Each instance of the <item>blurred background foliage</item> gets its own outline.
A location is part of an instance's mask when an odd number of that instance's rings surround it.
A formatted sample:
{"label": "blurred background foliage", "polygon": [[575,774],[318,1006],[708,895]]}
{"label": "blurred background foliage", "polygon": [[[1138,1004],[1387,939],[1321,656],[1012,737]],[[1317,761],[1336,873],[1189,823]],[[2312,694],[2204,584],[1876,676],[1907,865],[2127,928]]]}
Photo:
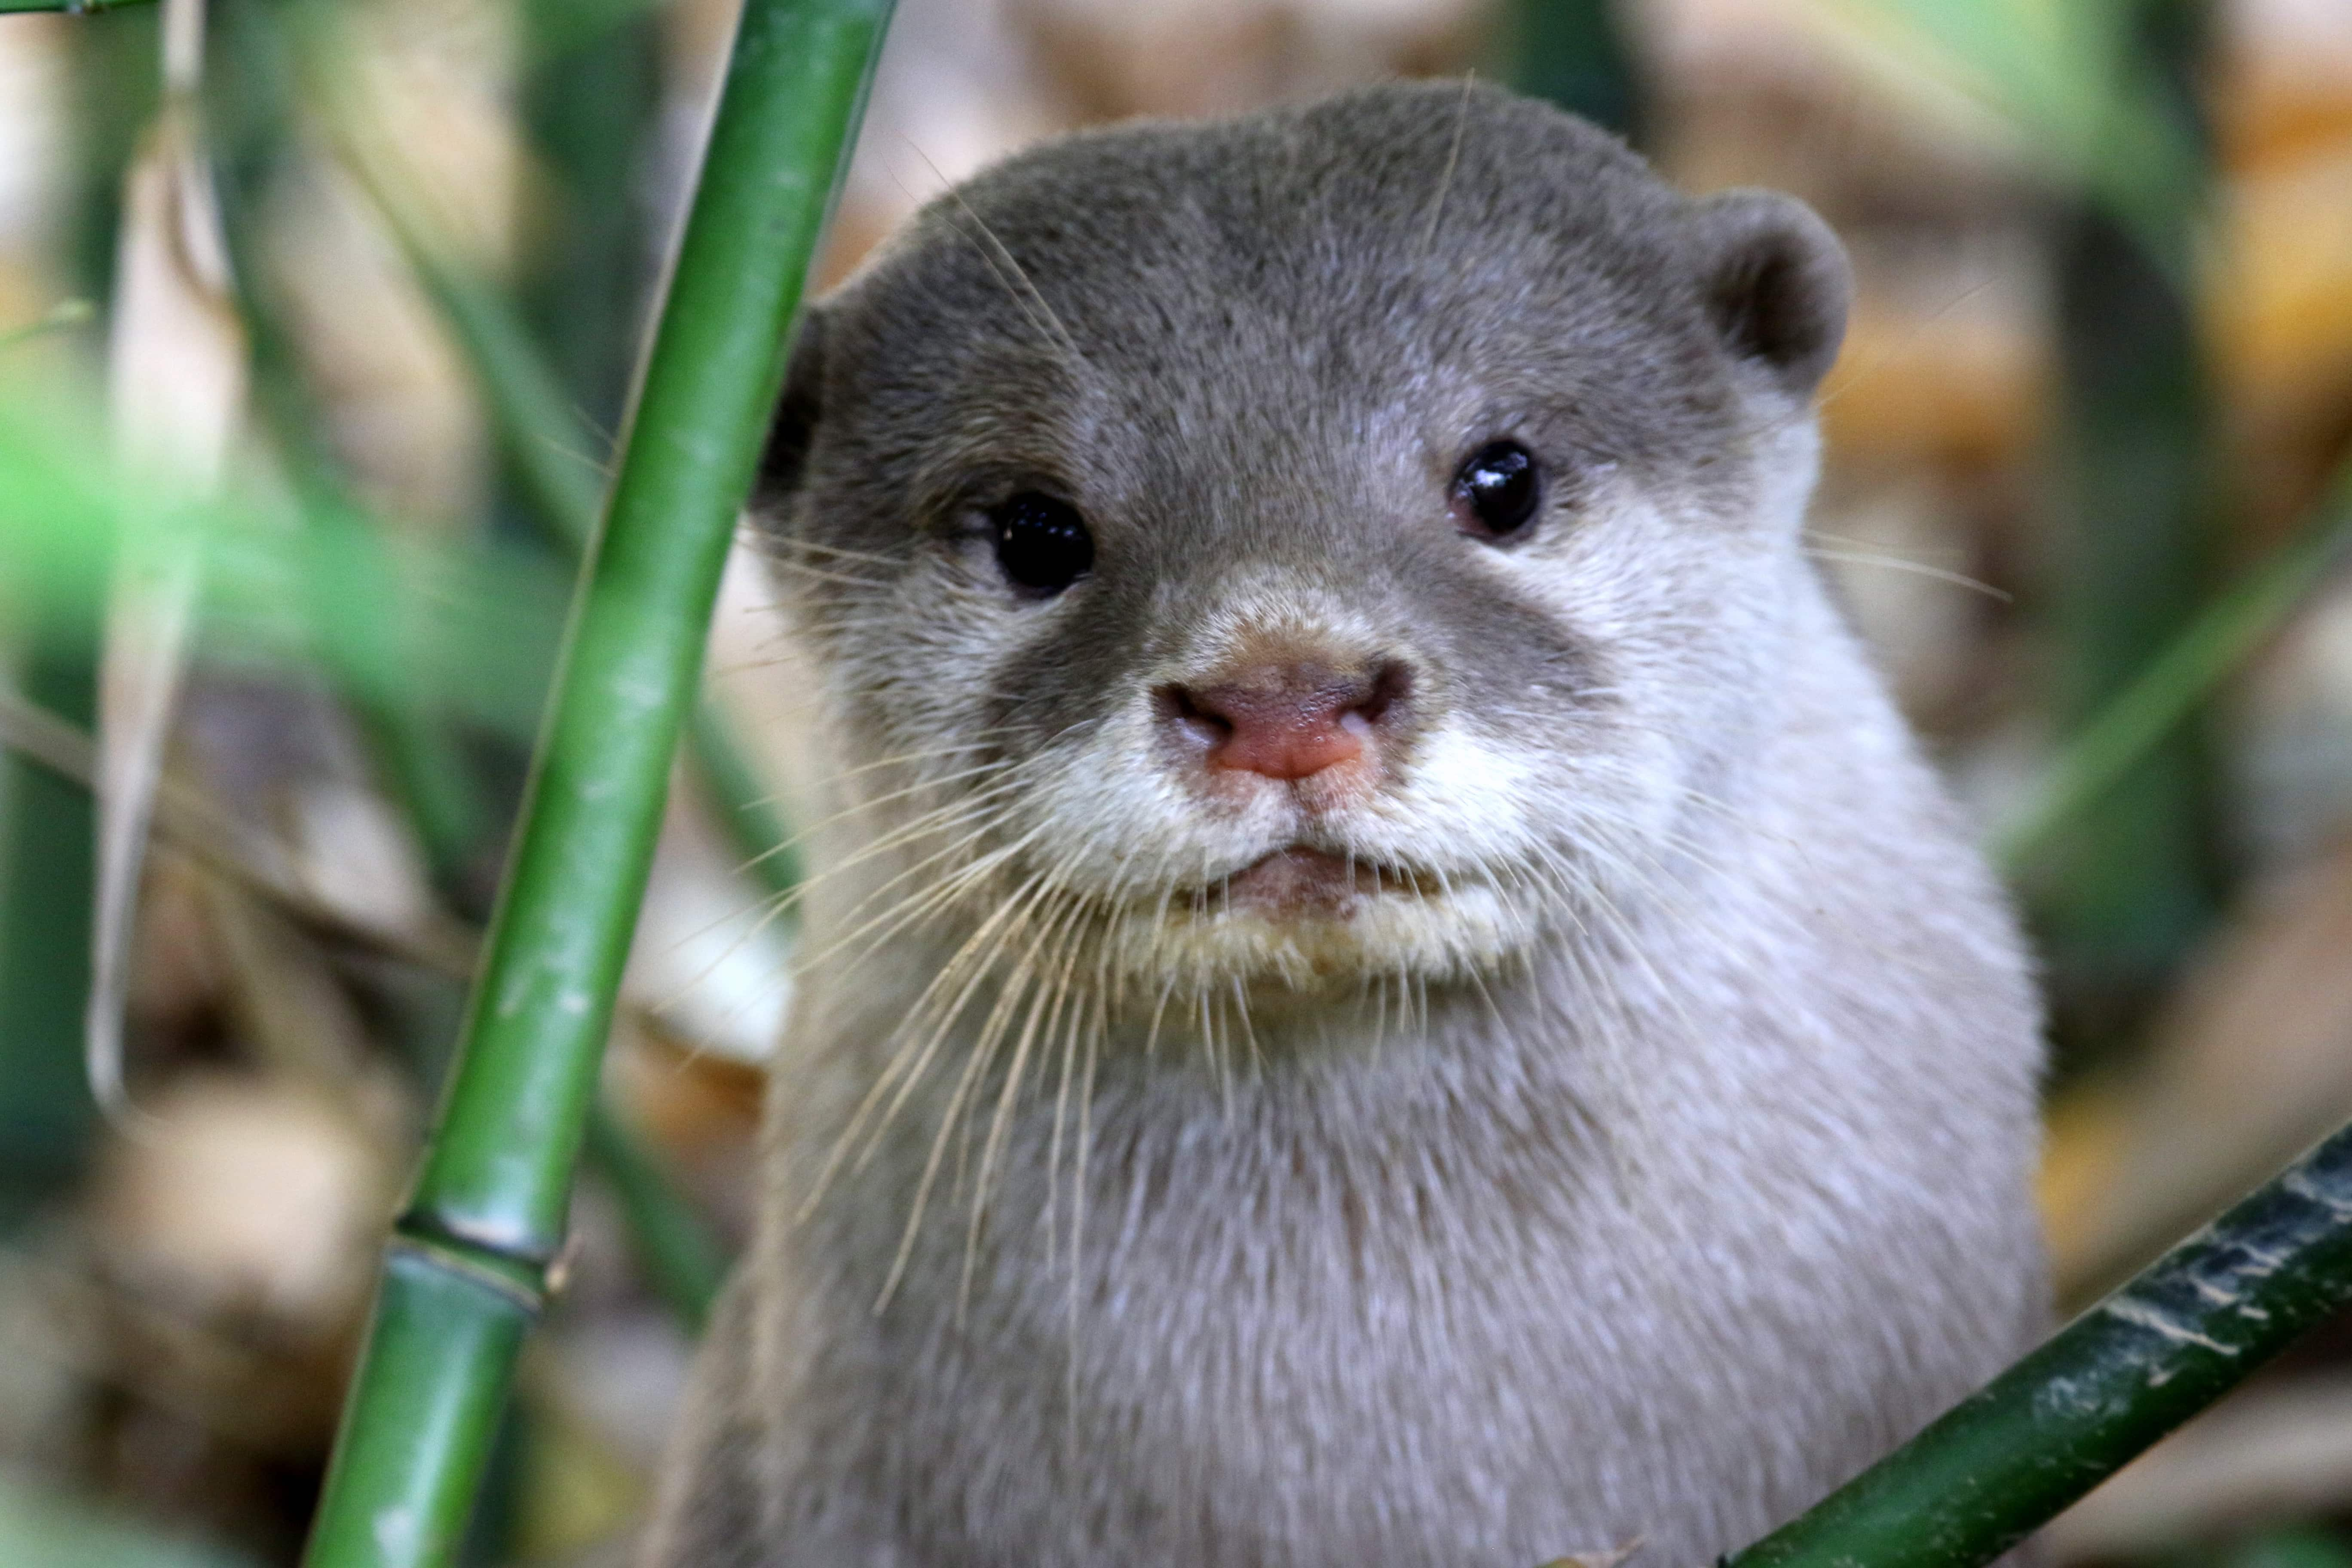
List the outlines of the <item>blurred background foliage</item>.
{"label": "blurred background foliage", "polygon": [[[583,536],[732,19],[729,0],[211,0],[184,158],[210,191],[142,208],[133,171],[165,166],[159,13],[0,17],[0,1563],[290,1563],[315,1492],[381,1230],[406,1179],[495,879]],[[1846,238],[1861,289],[1851,337],[1822,398],[1829,458],[1809,541],[2008,871],[2043,944],[2055,1048],[2044,1194],[2060,1292],[2080,1302],[2352,1112],[2352,575],[2339,569],[2352,521],[2352,5],[2312,0],[904,0],[820,281],[830,282],[940,184],[1045,133],[1113,118],[1223,112],[1388,76],[1479,72],[1594,114],[1692,190],[1764,183],[1803,195]],[[562,1298],[530,1350],[470,1553],[479,1564],[609,1561],[638,1508],[719,1260],[747,1225],[761,1067],[789,1004],[788,845],[805,700],[753,561],[730,569],[689,776],[675,799],[627,984]],[[2060,1562],[2275,1568],[2352,1566],[2352,1322],[2335,1327],[2099,1491],[2052,1532]],[[202,555],[192,630],[150,667],[176,696],[168,722],[94,739],[101,666],[145,631],[135,571],[162,542]],[[153,843],[131,900],[96,894],[103,759],[144,748],[162,759]],[[217,478],[203,486],[132,459],[133,387],[216,388]],[[95,928],[123,932],[126,1121],[100,1116],[82,1067]],[[139,326],[138,288],[209,302],[211,332]],[[160,221],[167,277],[140,284],[131,258]]]}

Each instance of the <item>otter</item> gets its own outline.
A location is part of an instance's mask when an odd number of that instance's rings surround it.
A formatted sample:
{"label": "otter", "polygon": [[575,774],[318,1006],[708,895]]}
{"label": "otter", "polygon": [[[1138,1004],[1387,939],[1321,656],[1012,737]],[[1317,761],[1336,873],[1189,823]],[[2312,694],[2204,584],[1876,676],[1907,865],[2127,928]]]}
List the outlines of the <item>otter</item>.
{"label": "otter", "polygon": [[1133,123],[1015,155],[932,203],[803,322],[765,458],[760,509],[791,636],[809,659],[827,798],[814,804],[799,992],[770,1098],[761,1226],[704,1347],[642,1559],[655,1568],[779,1565],[1378,1564],[1508,1568],[1629,1548],[1667,1568],[1701,1564],[1799,1512],[2028,1347],[2046,1311],[2032,1203],[2039,1027],[2026,958],[2005,902],[1799,542],[1818,448],[1811,397],[1841,341],[1851,283],[1837,241],[1801,203],[1757,190],[1685,199],[1595,127],[1496,89],[1444,83],[1387,86],[1216,123]]}

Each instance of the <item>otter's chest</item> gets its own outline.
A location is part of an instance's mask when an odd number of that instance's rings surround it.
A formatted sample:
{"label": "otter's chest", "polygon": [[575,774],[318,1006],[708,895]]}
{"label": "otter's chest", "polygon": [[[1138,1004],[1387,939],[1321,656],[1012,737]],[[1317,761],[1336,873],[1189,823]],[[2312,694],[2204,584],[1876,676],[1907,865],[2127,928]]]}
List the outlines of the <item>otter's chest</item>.
{"label": "otter's chest", "polygon": [[[1588,1148],[1485,1158],[1456,1137],[1444,1162],[1357,1158],[1255,1145],[1204,1131],[1176,1146],[1093,1150],[1073,1289],[1069,1169],[1049,1215],[1041,1170],[1009,1171],[976,1253],[962,1226],[917,1247],[904,1300],[879,1322],[889,1466],[920,1561],[1522,1563],[1644,1540],[1662,1562],[1695,1562],[1763,1531],[1882,1450],[2015,1350],[2008,1314],[1949,1295],[1949,1281],[1994,1238],[1959,1237],[1922,1211],[1922,1190],[1906,1174],[1853,1164],[1832,1184],[1734,1157],[1610,1164]],[[1693,1227],[1708,1201],[1748,1223]]]}

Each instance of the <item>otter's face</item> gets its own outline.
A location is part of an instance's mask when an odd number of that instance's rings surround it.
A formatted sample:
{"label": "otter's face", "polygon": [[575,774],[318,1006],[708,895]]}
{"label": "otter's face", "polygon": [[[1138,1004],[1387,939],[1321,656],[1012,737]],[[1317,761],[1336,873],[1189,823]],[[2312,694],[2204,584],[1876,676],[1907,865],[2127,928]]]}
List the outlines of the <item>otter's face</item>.
{"label": "otter's face", "polygon": [[1845,288],[1833,241],[1795,204],[1754,194],[1685,204],[1598,133],[1546,108],[1451,86],[1386,89],[1237,124],[1115,131],[1030,153],[941,201],[809,323],[769,458],[782,581],[825,671],[853,786],[898,886],[961,933],[1015,928],[1145,996],[1463,977],[1607,923],[1617,898],[1675,852],[1683,823],[1737,767],[1739,739],[1771,693],[1779,619],[1812,458],[1805,399],[1836,346]]}

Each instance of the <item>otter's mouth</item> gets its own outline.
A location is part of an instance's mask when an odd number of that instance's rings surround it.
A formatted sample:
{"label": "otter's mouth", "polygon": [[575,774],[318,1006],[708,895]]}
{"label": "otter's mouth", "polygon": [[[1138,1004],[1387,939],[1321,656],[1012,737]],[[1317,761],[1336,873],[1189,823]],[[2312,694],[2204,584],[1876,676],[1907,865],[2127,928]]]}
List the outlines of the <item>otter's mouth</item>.
{"label": "otter's mouth", "polygon": [[1465,973],[1519,950],[1533,931],[1475,870],[1449,874],[1295,842],[1260,856],[1229,872],[1159,900],[1114,925],[1121,968],[1171,985],[1208,993],[1239,984],[1258,1006],[1283,994],[1326,999],[1372,976],[1404,973],[1433,977]]}
{"label": "otter's mouth", "polygon": [[1426,896],[1436,890],[1417,873],[1296,844],[1259,858],[1207,889],[1209,901],[1276,918],[1343,918],[1365,900],[1383,893]]}

